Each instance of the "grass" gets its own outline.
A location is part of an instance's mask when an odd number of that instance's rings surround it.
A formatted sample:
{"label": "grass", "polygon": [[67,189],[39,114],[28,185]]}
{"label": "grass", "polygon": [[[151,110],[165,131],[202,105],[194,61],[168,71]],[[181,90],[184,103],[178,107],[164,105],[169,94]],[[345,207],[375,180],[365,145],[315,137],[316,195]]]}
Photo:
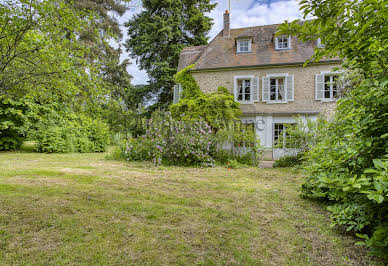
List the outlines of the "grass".
{"label": "grass", "polygon": [[0,153],[0,264],[44,265],[49,264],[103,264],[118,265],[125,264],[160,265],[176,264],[185,265],[195,264],[289,265],[366,265],[372,263],[363,248],[354,246],[356,239],[349,235],[342,235],[330,228],[327,212],[318,204],[299,197],[298,187],[302,181],[302,175],[289,169],[266,169],[246,168],[230,170],[221,167],[208,169],[168,167],[154,168],[150,163],[130,163],[105,159],[105,154],[41,154],[24,152]]}

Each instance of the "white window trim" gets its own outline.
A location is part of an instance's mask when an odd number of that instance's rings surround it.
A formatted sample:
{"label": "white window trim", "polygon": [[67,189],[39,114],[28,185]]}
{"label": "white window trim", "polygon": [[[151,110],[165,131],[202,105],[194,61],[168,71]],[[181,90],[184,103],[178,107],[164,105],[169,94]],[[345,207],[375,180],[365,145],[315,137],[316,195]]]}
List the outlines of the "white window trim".
{"label": "white window trim", "polygon": [[[322,73],[324,76],[328,75],[326,76],[331,76],[338,75],[344,72],[342,71],[321,71],[321,75]],[[319,101],[324,102],[335,102],[339,99],[337,99],[333,97],[331,98],[324,98],[321,100]]]}
{"label": "white window trim", "polygon": [[291,50],[292,47],[291,42],[291,35],[289,35],[288,38],[288,47],[286,48],[279,48],[278,39],[281,36],[276,36],[275,39],[275,50]]}
{"label": "white window trim", "polygon": [[[288,73],[276,73],[272,74],[267,74],[266,77],[273,78],[284,78],[284,93],[286,97],[285,97],[286,99],[281,101],[275,100],[271,100],[267,101],[267,104],[286,104],[288,103],[287,96],[287,90],[286,81],[285,77],[289,75]],[[270,99],[270,96],[269,97]]]}
{"label": "white window trim", "polygon": [[[251,53],[252,51],[252,39],[238,39],[237,42],[236,53],[238,54],[242,54]],[[248,51],[240,51],[239,49],[240,47],[239,42],[245,42],[243,41],[248,41]]]}
{"label": "white window trim", "polygon": [[285,77],[290,75],[287,73],[275,73],[273,74],[267,74],[266,77]]}
{"label": "white window trim", "polygon": [[[234,92],[235,100],[240,103],[245,104],[252,104],[254,103],[252,98],[253,94],[252,91],[253,87],[252,85],[252,81],[254,77],[254,75],[243,75],[239,76],[234,76]],[[243,79],[251,79],[251,96],[249,101],[238,101],[238,86],[237,81]]]}

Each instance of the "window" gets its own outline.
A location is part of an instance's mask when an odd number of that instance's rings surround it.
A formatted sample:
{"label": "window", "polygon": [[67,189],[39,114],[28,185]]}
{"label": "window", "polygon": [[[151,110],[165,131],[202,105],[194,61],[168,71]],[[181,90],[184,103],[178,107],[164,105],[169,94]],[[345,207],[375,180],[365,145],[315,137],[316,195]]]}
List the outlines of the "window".
{"label": "window", "polygon": [[275,42],[275,49],[282,50],[290,49],[291,47],[291,37],[289,36],[283,35],[279,35],[281,36],[276,37]]}
{"label": "window", "polygon": [[240,101],[250,101],[251,99],[251,79],[238,79],[237,82],[237,89],[238,95],[237,100]]}
{"label": "window", "polygon": [[251,52],[251,40],[238,40],[237,43],[237,53],[247,53]]}
{"label": "window", "polygon": [[324,78],[324,99],[328,99],[332,100],[332,99],[336,98],[337,94],[337,87],[336,83],[337,77],[336,75],[325,75]]}
{"label": "window", "polygon": [[276,123],[275,122],[274,127],[273,138],[274,136],[273,143],[274,147],[279,148],[292,148],[294,147],[292,139],[287,133],[287,130],[285,130],[291,126],[296,125],[294,124],[290,124]]}
{"label": "window", "polygon": [[317,47],[320,48],[324,48],[324,44],[322,44],[321,38],[318,38],[317,41]]}
{"label": "window", "polygon": [[285,99],[285,93],[284,78],[271,78],[270,81],[270,100],[273,101],[284,101]]}

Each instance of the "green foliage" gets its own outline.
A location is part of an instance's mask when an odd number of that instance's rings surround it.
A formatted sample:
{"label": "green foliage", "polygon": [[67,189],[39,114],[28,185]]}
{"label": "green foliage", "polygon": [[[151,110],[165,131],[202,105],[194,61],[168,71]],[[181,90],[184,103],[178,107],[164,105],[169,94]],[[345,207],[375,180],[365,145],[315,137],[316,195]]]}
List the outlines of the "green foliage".
{"label": "green foliage", "polygon": [[79,152],[83,153],[90,152],[101,152],[105,151],[109,142],[109,129],[106,123],[99,119],[98,118],[94,119],[86,115],[78,113],[68,113],[54,110],[46,106],[42,107],[38,107],[40,112],[35,119],[37,119],[34,129],[30,131],[29,136],[30,139],[36,141],[36,150],[40,152],[55,153]]}
{"label": "green foliage", "polygon": [[183,92],[182,94],[182,98],[190,99],[194,99],[202,94],[202,92],[199,86],[194,78],[189,71],[196,65],[191,65],[187,67],[178,72],[174,77],[176,84],[180,84],[182,87]]}
{"label": "green foliage", "polygon": [[146,134],[139,138],[129,140],[123,151],[124,157],[128,160],[152,160],[155,165],[165,164],[182,165],[187,165],[210,166],[214,164],[214,161],[210,154],[215,144],[211,129],[205,121],[186,122],[178,121],[174,121],[168,113],[163,113],[155,112],[149,121]]}
{"label": "green foliage", "polygon": [[184,121],[194,121],[200,119],[204,119],[212,128],[216,129],[226,125],[237,120],[239,115],[241,115],[240,104],[234,100],[233,96],[225,87],[219,87],[216,92],[206,94],[201,91],[197,83],[189,71],[194,66],[192,65],[179,72],[175,77],[176,83],[182,85],[183,93],[183,98],[176,104],[170,105],[170,110],[174,118]]}
{"label": "green foliage", "polygon": [[320,141],[308,151],[306,167],[309,173],[308,178],[301,188],[305,196],[326,200],[330,205],[334,225],[342,225],[355,232],[365,240],[361,243],[369,246],[375,254],[387,260],[388,228],[388,180],[387,176],[388,132],[388,85],[387,70],[388,32],[386,0],[369,0],[365,1],[351,0],[329,0],[324,2],[316,0],[305,0],[300,3],[305,16],[311,15],[317,17],[317,19],[300,23],[296,21],[290,24],[284,22],[278,34],[287,33],[299,37],[302,41],[313,40],[320,37],[324,45],[324,49],[317,49],[313,60],[317,61],[324,57],[338,56],[345,58],[344,69],[350,69],[354,76],[351,84],[337,105],[336,115],[325,127]]}
{"label": "green foliage", "polygon": [[273,166],[274,168],[291,167],[302,165],[304,161],[303,154],[304,153],[299,153],[295,155],[289,155],[281,157],[279,160],[275,161],[274,165]]}
{"label": "green foliage", "polygon": [[125,25],[128,30],[128,38],[125,45],[130,55],[137,58],[140,68],[145,70],[150,78],[149,92],[158,95],[158,104],[166,106],[171,102],[172,96],[171,89],[174,84],[174,73],[176,75],[180,52],[186,46],[195,46],[207,44],[208,39],[207,35],[212,25],[212,19],[205,15],[215,8],[216,4],[212,4],[210,0],[143,0],[142,5],[143,11],[131,18]]}
{"label": "green foliage", "polygon": [[[308,162],[307,169],[310,173],[306,183],[302,186],[302,190],[305,195],[310,197],[326,199],[337,203],[337,207],[329,209],[333,212],[334,224],[347,225],[349,230],[368,233],[373,236],[377,227],[383,226],[383,221],[387,220],[388,207],[387,194],[388,196],[387,153],[388,147],[386,131],[388,127],[388,122],[386,118],[388,104],[388,93],[387,82],[382,83],[365,80],[351,91],[349,96],[341,100],[337,108],[338,110],[335,118],[328,126],[325,131],[325,135],[320,142],[307,153]],[[372,248],[383,251],[385,247],[377,246]]]}
{"label": "green foliage", "polygon": [[317,62],[324,57],[336,57],[345,58],[350,61],[345,66],[352,69],[356,69],[366,76],[372,78],[377,74],[381,76],[387,75],[388,43],[388,25],[386,22],[387,13],[386,0],[368,0],[364,1],[354,0],[328,0],[323,2],[320,0],[304,0],[300,2],[300,8],[304,15],[304,20],[308,17],[315,17],[318,19],[312,20],[307,20],[302,23],[298,20],[294,21],[290,24],[286,23],[282,24],[278,34],[287,33],[299,38],[302,41],[315,41],[320,36],[324,49],[317,48],[312,60]]}
{"label": "green foliage", "polygon": [[[240,163],[247,165],[257,165],[261,152],[260,145],[256,142],[256,137],[253,130],[242,127],[240,123],[236,123],[235,127],[230,126],[227,128],[220,129],[216,132],[202,119],[188,121],[174,120],[169,113],[154,112],[151,119],[148,121],[146,134],[140,137],[129,139],[127,143],[122,147],[123,151],[123,157],[130,161],[152,160],[155,165],[166,164],[190,166],[214,166],[216,161],[220,163],[224,164],[231,160],[236,160]],[[247,144],[242,147],[229,147],[225,150],[225,146],[235,142],[240,144]]]}
{"label": "green foliage", "polygon": [[26,137],[28,128],[29,130],[29,122],[28,115],[29,105],[27,99],[20,99],[16,101],[8,97],[0,95],[0,150],[12,150],[19,149]]}

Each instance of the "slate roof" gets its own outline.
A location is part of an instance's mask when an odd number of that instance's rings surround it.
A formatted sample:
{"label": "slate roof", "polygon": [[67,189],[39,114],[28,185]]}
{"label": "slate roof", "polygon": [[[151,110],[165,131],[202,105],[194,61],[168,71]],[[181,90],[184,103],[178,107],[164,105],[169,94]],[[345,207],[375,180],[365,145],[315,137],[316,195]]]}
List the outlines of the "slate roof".
{"label": "slate roof", "polygon": [[[308,58],[314,54],[314,49],[316,46],[316,41],[302,42],[298,41],[295,37],[291,37],[291,50],[275,50],[274,37],[277,28],[280,24],[273,25],[269,25],[252,27],[235,29],[230,29],[230,38],[224,38],[222,30],[207,46],[188,47],[184,48],[180,56],[178,71],[190,65],[196,63],[195,70],[223,68],[236,67],[244,67],[274,65],[293,64],[305,62]],[[236,53],[236,41],[240,38],[252,38],[252,52],[243,54],[241,53]],[[321,60],[321,62],[328,61],[339,61],[339,58],[328,60]]]}

